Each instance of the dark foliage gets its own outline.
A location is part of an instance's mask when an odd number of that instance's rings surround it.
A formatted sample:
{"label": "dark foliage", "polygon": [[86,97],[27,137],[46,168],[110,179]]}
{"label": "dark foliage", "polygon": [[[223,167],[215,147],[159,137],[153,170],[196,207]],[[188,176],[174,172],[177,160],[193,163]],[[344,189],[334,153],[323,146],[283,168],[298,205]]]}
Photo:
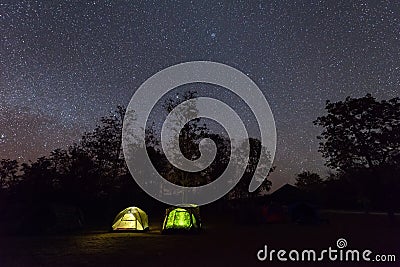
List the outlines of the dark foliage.
{"label": "dark foliage", "polygon": [[[1,209],[8,208],[12,209],[17,206],[46,205],[50,203],[62,203],[75,206],[83,211],[88,222],[98,222],[109,223],[119,210],[138,203],[145,211],[165,208],[145,193],[135,182],[128,170],[123,156],[121,143],[122,135],[122,128],[125,111],[123,107],[118,106],[116,110],[108,116],[101,118],[99,123],[92,132],[85,133],[79,141],[64,149],[57,149],[51,152],[48,156],[39,158],[35,161],[21,164],[14,160],[0,160],[0,197],[3,199]],[[184,128],[180,130],[180,144],[182,153],[189,159],[196,159],[199,155],[199,142],[205,138],[210,138],[216,143],[218,152],[216,159],[206,170],[194,174],[181,171],[169,164],[160,146],[159,135],[153,125],[146,129],[146,139],[147,151],[155,166],[164,177],[177,184],[188,186],[196,186],[208,183],[219,177],[228,164],[230,155],[230,141],[221,135],[212,133],[205,124],[200,125],[199,120],[195,119],[187,123]],[[261,147],[258,140],[252,139],[251,143],[254,151],[249,161],[250,165],[245,175],[246,181],[239,184],[235,191],[236,196],[243,196],[247,189],[250,176],[254,170]],[[171,111],[178,103],[170,99],[165,104],[166,111]],[[196,92],[187,92],[181,99],[190,99],[196,96]],[[271,183],[267,180],[261,190],[268,190]],[[188,112],[197,112],[194,105]],[[182,113],[183,119],[191,114]]]}
{"label": "dark foliage", "polygon": [[327,165],[337,172],[332,179],[328,179],[325,184],[324,194],[326,202],[343,203],[343,207],[358,207],[366,210],[373,209],[386,210],[390,213],[399,208],[400,198],[398,193],[400,188],[400,138],[400,98],[378,101],[369,94],[364,97],[358,98],[350,98],[334,103],[327,101],[326,105],[327,115],[318,118],[314,123],[324,128],[321,137],[320,150],[327,161]]}

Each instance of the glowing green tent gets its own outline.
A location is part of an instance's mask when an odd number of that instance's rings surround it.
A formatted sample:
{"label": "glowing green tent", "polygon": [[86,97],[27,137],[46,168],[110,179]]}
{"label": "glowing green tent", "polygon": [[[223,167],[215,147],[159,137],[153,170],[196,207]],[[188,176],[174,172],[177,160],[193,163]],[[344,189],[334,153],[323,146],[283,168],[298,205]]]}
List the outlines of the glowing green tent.
{"label": "glowing green tent", "polygon": [[165,233],[179,231],[199,231],[201,228],[201,222],[199,208],[197,205],[190,204],[188,205],[181,205],[177,207],[171,207],[166,210],[166,214],[163,225],[162,232]]}
{"label": "glowing green tent", "polygon": [[134,207],[128,207],[119,213],[115,218],[112,225],[112,230],[115,231],[143,231],[148,230],[149,226],[148,225],[148,217],[146,213],[142,210],[140,208]]}

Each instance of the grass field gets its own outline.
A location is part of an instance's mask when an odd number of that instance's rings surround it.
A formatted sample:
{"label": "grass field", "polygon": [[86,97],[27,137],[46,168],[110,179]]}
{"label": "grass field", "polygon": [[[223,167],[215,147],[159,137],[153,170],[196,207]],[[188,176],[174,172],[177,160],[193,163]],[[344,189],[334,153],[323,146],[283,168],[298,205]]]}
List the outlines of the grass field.
{"label": "grass field", "polygon": [[[110,233],[102,229],[88,229],[82,232],[65,235],[21,236],[4,235],[0,237],[0,266],[138,266],[290,266],[400,266],[400,217],[396,223],[389,221],[388,217],[383,215],[349,214],[330,213],[326,215],[330,223],[318,225],[301,225],[289,223],[283,224],[255,225],[241,225],[233,223],[231,219],[203,214],[205,228],[202,233],[194,235],[160,235],[161,219],[152,219],[151,230],[146,233]],[[336,240],[344,237],[347,241],[347,249],[372,250],[371,258],[376,254],[395,254],[397,262],[386,263],[378,262],[369,263],[363,262],[332,262],[327,259],[319,263],[311,262],[281,262],[276,260],[259,262],[255,254],[267,244],[269,249],[284,249],[288,251],[292,249],[314,249],[318,251],[329,247],[336,248]]]}

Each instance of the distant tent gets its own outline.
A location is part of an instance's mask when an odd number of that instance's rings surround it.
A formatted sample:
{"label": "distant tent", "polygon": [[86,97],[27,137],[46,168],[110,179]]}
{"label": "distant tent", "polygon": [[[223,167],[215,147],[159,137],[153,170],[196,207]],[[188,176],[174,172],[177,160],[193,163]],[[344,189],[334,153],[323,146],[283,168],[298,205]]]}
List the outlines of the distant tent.
{"label": "distant tent", "polygon": [[273,202],[272,203],[265,205],[262,206],[261,211],[261,221],[264,223],[282,223],[287,221],[287,214],[283,206]]}
{"label": "distant tent", "polygon": [[118,213],[118,214],[115,218],[112,224],[112,230],[115,231],[144,231],[149,229],[148,221],[148,217],[146,213],[142,210],[140,208],[134,207],[129,207]]}
{"label": "distant tent", "polygon": [[317,210],[314,206],[308,203],[304,202],[299,202],[293,204],[289,206],[289,211],[291,218],[292,221],[297,223],[304,224],[317,224],[323,221],[321,219]]}
{"label": "distant tent", "polygon": [[165,233],[181,231],[185,232],[194,231],[200,231],[201,227],[200,211],[198,206],[193,204],[184,204],[177,207],[172,207],[167,209],[163,225],[162,232]]}

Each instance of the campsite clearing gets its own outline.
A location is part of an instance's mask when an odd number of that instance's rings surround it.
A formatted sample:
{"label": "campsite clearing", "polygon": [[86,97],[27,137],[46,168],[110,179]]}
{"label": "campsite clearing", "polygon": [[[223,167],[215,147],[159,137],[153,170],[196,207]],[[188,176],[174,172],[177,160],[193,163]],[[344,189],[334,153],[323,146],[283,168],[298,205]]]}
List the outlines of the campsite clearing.
{"label": "campsite clearing", "polygon": [[[340,238],[346,238],[349,248],[356,249],[369,249],[375,253],[386,254],[396,254],[398,263],[385,264],[380,262],[379,266],[398,266],[400,259],[399,251],[400,243],[400,225],[389,222],[387,216],[381,215],[351,214],[329,214],[330,223],[318,225],[283,224],[243,225],[232,223],[226,218],[204,214],[204,232],[199,234],[183,235],[160,235],[162,218],[150,222],[150,231],[146,233],[115,232],[111,233],[104,230],[89,230],[84,232],[67,235],[24,236],[2,236],[0,244],[0,266],[97,266],[247,266],[282,266],[282,262],[258,262],[256,253],[266,245],[272,249],[299,249],[312,248],[318,250],[336,246],[336,241]],[[307,266],[351,266],[351,263],[324,261],[322,265],[308,263]],[[304,266],[297,262],[293,262],[284,266]],[[364,265],[358,262],[357,266]]]}

